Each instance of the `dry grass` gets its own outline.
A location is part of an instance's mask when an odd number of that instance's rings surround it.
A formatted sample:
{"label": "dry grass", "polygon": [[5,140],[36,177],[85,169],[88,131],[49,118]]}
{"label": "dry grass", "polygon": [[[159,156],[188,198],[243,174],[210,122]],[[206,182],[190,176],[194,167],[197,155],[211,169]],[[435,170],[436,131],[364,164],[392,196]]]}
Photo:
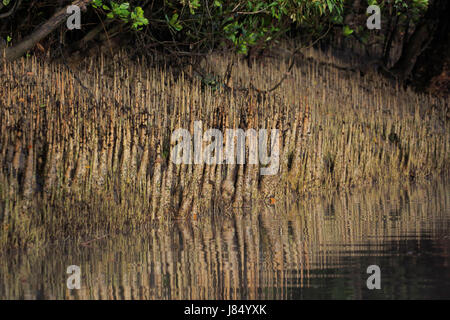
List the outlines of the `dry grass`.
{"label": "dry grass", "polygon": [[[1,119],[0,154],[0,221],[1,225],[0,248],[22,247],[85,232],[100,230],[108,232],[150,221],[169,221],[172,217],[202,216],[212,207],[241,207],[246,203],[274,196],[278,198],[309,192],[367,184],[420,180],[436,175],[449,173],[449,111],[447,101],[429,96],[415,94],[387,83],[368,70],[364,78],[357,72],[339,70],[332,66],[339,62],[311,50],[304,55],[315,59],[296,66],[280,88],[266,96],[240,91],[226,92],[205,86],[200,79],[175,72],[168,67],[158,68],[145,67],[146,63],[134,63],[119,55],[112,63],[101,57],[87,61],[75,74],[89,90],[84,89],[73,75],[62,65],[40,63],[33,58],[2,65],[0,96]],[[170,136],[173,130],[180,127],[192,129],[195,120],[203,120],[203,128],[277,128],[282,130],[279,175],[260,177],[258,165],[174,165],[170,160]],[[250,70],[243,62],[238,62],[232,71],[233,88],[247,86],[251,82],[260,89],[268,88],[279,79],[288,67],[283,59],[263,61]],[[204,62],[203,68],[213,74],[225,74],[228,57],[213,55]]]}

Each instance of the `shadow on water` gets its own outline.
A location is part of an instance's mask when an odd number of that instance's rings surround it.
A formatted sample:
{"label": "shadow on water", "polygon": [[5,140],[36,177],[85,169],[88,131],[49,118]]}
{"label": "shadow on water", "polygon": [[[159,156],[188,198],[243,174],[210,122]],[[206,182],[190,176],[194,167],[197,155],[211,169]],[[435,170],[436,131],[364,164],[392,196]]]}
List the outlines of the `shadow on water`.
{"label": "shadow on water", "polygon": [[[373,299],[450,298],[450,186],[446,179],[419,186],[391,186],[377,187],[366,190],[328,194],[308,199],[299,199],[295,204],[270,206],[220,217],[205,217],[189,223],[176,223],[129,235],[108,236],[82,245],[68,242],[63,246],[42,248],[3,256],[0,262],[0,299],[308,299],[313,298],[336,299]],[[81,290],[68,290],[66,268],[72,264],[82,267]],[[381,290],[369,290],[365,284],[369,275],[365,270],[374,263],[381,268]]]}

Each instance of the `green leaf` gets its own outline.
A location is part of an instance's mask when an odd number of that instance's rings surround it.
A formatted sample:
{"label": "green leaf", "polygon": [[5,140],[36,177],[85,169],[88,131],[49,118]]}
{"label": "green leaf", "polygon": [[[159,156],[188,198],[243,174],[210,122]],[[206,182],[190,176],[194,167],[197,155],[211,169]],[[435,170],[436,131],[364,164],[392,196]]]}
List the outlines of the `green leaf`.
{"label": "green leaf", "polygon": [[333,6],[330,0],[328,0],[326,1],[330,12],[330,14],[333,10]]}
{"label": "green leaf", "polygon": [[130,3],[123,3],[118,7],[123,10],[128,10],[130,5],[128,4]]}
{"label": "green leaf", "polygon": [[178,15],[179,16],[176,12],[171,18],[169,22],[171,25],[175,24],[178,19]]}
{"label": "green leaf", "polygon": [[[171,18],[168,22],[171,27],[177,31],[181,31],[183,27],[182,26],[180,22],[178,20],[179,15],[176,12]],[[167,17],[166,18],[167,20]],[[147,22],[148,24],[148,21]]]}
{"label": "green leaf", "polygon": [[344,36],[348,36],[352,34],[355,31],[352,29],[347,25],[346,24],[343,28],[343,34]]}
{"label": "green leaf", "polygon": [[92,5],[94,8],[98,8],[102,6],[102,0],[93,0]]}

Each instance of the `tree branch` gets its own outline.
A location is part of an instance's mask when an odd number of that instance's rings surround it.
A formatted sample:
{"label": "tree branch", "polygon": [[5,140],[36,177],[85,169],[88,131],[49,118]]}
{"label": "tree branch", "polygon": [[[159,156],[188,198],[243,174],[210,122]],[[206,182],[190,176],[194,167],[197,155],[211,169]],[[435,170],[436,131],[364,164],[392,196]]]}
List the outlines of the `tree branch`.
{"label": "tree branch", "polygon": [[[16,59],[22,56],[27,51],[34,47],[34,45],[53,31],[60,25],[71,15],[67,13],[67,6],[54,14],[50,19],[33,31],[30,35],[26,37],[19,43],[14,46],[4,49],[4,56],[7,61],[11,61]],[[71,5],[76,5],[85,10],[87,5],[93,0],[77,0],[73,1]]]}
{"label": "tree branch", "polygon": [[[4,13],[0,14],[0,19],[6,18],[7,17],[11,15],[20,7],[22,0],[17,0],[19,1],[16,1],[9,11]],[[1,8],[0,6],[0,10],[3,6],[4,7],[3,3]]]}

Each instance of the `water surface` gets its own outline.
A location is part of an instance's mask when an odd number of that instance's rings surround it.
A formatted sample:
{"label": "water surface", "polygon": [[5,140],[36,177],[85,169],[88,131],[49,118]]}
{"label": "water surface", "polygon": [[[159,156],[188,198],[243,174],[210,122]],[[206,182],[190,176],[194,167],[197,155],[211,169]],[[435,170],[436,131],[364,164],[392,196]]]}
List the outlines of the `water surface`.
{"label": "water surface", "polygon": [[[83,243],[68,240],[64,244],[36,248],[26,253],[17,252],[1,256],[0,267],[0,299],[312,299],[413,299],[450,298],[450,185],[445,179],[424,185],[385,186],[300,199],[287,205],[276,199],[275,205],[255,207],[244,212],[238,209],[230,210],[226,216],[200,217],[192,223],[174,223],[166,226],[150,228],[127,234],[95,236]],[[66,286],[68,265],[80,265],[82,274],[81,290],[68,290]],[[378,265],[381,270],[381,290],[369,290],[365,283],[369,276],[366,272],[369,265]]]}

